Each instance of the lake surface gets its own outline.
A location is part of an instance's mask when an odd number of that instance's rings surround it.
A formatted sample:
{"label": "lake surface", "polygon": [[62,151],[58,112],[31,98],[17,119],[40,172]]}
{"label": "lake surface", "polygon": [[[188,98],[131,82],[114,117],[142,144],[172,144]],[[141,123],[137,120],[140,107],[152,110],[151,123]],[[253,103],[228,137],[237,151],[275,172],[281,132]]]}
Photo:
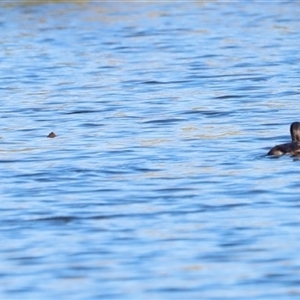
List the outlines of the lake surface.
{"label": "lake surface", "polygon": [[[300,119],[300,70],[299,66],[300,4],[292,1],[262,2],[96,2],[32,4],[20,1],[1,3],[0,29],[0,54],[1,144],[0,295],[1,299],[171,299],[300,299],[300,161],[288,156],[274,159],[264,156],[273,145],[290,141],[289,124]],[[57,134],[56,138],[46,138],[51,131]]]}

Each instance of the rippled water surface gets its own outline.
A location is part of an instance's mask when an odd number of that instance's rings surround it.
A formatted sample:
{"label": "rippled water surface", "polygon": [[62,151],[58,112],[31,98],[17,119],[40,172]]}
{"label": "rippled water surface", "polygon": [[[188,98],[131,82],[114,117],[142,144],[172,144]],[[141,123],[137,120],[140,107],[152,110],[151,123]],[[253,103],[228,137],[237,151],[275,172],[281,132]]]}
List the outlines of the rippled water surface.
{"label": "rippled water surface", "polygon": [[[0,28],[0,52],[1,146],[0,291],[0,299],[300,299],[300,161],[287,156],[274,160],[265,156],[270,147],[289,140],[289,124],[300,119],[299,97],[300,89],[299,46],[300,34],[300,5],[296,1],[271,3],[261,2],[124,2],[36,3],[3,1],[1,5]],[[52,130],[57,134],[56,138],[46,138]]]}

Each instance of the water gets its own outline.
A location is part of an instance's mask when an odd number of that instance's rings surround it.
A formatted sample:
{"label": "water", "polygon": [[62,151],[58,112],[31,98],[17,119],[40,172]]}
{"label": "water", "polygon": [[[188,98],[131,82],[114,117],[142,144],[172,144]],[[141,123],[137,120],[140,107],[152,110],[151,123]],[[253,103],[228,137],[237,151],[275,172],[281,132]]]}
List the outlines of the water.
{"label": "water", "polygon": [[[191,2],[108,2],[52,3],[37,4],[20,2],[2,3],[0,20],[1,34],[0,71],[1,121],[1,206],[0,299],[300,299],[299,219],[300,207],[299,161],[290,157],[271,159],[264,156],[271,146],[289,141],[289,124],[300,119],[299,96],[300,91],[299,76],[300,4],[295,2],[255,3]],[[52,130],[58,135],[53,140],[46,137]]]}

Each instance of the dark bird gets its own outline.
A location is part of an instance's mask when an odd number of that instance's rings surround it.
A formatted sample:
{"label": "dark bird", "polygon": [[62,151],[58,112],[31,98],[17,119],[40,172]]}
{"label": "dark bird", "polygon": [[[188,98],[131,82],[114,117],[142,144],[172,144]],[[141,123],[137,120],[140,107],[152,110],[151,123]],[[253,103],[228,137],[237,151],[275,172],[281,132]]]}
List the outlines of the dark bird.
{"label": "dark bird", "polygon": [[292,156],[300,155],[300,123],[298,122],[293,122],[290,127],[290,132],[292,140],[292,142],[283,144],[277,145],[270,150],[267,155],[272,155],[279,156],[287,154],[294,155]]}

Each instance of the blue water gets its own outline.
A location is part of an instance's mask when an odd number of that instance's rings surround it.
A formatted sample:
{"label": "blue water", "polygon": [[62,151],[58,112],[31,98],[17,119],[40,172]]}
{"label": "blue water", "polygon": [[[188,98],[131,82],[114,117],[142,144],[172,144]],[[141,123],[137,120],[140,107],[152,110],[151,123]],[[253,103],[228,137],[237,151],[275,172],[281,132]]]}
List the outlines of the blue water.
{"label": "blue water", "polygon": [[[0,34],[1,167],[0,176],[1,213],[0,224],[0,299],[6,299],[296,299],[300,299],[300,161],[287,156],[275,160],[264,155],[274,145],[289,141],[289,124],[300,119],[299,97],[300,91],[299,47],[300,33],[300,3],[295,1],[257,2],[127,2],[30,3],[19,1],[1,3]],[[55,139],[46,138],[51,131],[58,135]]]}

